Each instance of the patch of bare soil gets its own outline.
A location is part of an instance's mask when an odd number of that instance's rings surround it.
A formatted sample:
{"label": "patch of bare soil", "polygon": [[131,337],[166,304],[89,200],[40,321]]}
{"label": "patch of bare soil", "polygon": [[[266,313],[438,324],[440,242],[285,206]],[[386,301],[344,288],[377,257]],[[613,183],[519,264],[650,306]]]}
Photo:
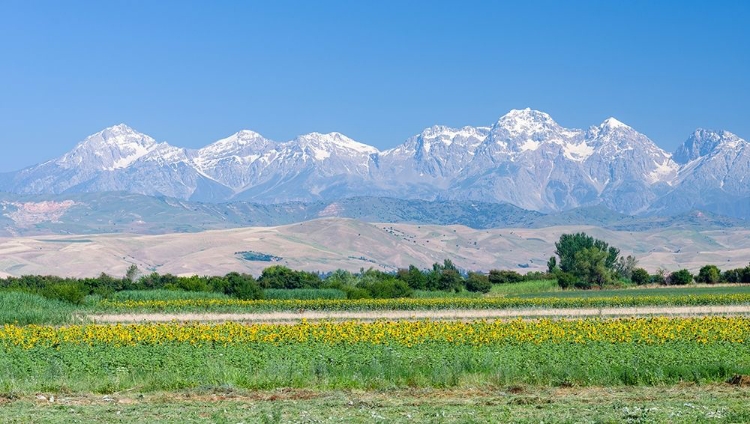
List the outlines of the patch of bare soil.
{"label": "patch of bare soil", "polygon": [[652,401],[659,398],[671,398],[688,400],[702,395],[721,394],[731,394],[735,396],[744,397],[749,394],[747,386],[733,387],[727,384],[710,384],[706,385],[679,385],[663,387],[558,387],[516,386],[488,388],[418,389],[397,389],[384,392],[363,390],[334,391],[286,388],[255,391],[242,389],[225,391],[220,389],[216,391],[192,390],[177,392],[159,392],[147,394],[129,393],[115,393],[107,395],[101,395],[86,393],[66,395],[62,394],[39,393],[34,395],[23,395],[6,398],[0,405],[20,401],[31,401],[38,405],[82,406],[93,405],[130,405],[134,404],[198,402],[206,403],[225,402],[243,402],[305,401],[315,399],[332,398],[340,394],[356,397],[360,403],[388,401],[400,399],[405,403],[416,406],[437,401],[459,403],[469,400],[484,399],[489,402],[505,399],[512,404],[546,404],[564,401],[573,397],[580,402],[594,404],[612,400],[635,401]]}
{"label": "patch of bare soil", "polygon": [[302,320],[313,321],[338,321],[355,320],[360,321],[389,320],[420,320],[425,319],[444,320],[506,319],[519,318],[530,319],[542,317],[570,318],[585,317],[646,316],[685,316],[708,315],[743,315],[750,314],[750,305],[726,305],[722,306],[645,307],[603,308],[535,309],[479,310],[436,310],[414,311],[362,311],[358,312],[332,311],[327,312],[317,311],[258,313],[146,313],[124,314],[102,314],[88,315],[87,318],[96,323],[121,323],[187,321],[212,322],[225,322],[229,321],[275,323],[287,323],[292,324]]}
{"label": "patch of bare soil", "polygon": [[750,375],[741,375],[737,374],[739,375],[735,375],[726,382],[733,385],[741,386],[745,386],[750,387]]}

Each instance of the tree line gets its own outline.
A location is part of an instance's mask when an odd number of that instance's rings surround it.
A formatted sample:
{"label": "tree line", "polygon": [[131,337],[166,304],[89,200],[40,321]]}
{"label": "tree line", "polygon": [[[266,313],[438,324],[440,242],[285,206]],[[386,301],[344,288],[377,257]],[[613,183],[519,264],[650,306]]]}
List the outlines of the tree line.
{"label": "tree line", "polygon": [[232,272],[222,276],[178,276],[153,272],[141,275],[136,265],[131,266],[124,277],[117,278],[104,273],[94,278],[66,278],[54,276],[28,275],[0,279],[0,290],[11,290],[24,291],[50,298],[62,300],[77,304],[82,303],[86,296],[93,295],[107,298],[118,292],[134,290],[175,290],[222,293],[240,299],[263,299],[265,289],[339,289],[350,299],[411,297],[415,290],[458,292],[463,290],[481,293],[489,292],[493,284],[513,283],[527,280],[554,279],[554,275],[542,272],[530,272],[524,275],[508,270],[492,270],[486,274],[473,272],[463,273],[451,260],[447,259],[440,263],[434,263],[431,269],[420,269],[413,265],[395,272],[383,272],[372,268],[355,273],[343,270],[325,273],[294,270],[277,264],[264,269],[257,279],[248,274]]}
{"label": "tree line", "polygon": [[133,290],[154,290],[158,289],[221,293],[240,299],[263,299],[265,289],[334,289],[342,291],[350,299],[411,297],[416,290],[432,291],[488,293],[493,285],[517,283],[523,281],[556,279],[560,287],[583,289],[599,288],[630,283],[639,285],[648,284],[682,285],[694,282],[710,284],[721,283],[750,283],[750,266],[722,271],[716,265],[706,265],[694,276],[686,268],[669,273],[662,268],[653,274],[637,266],[638,262],[634,256],[620,256],[620,250],[582,232],[574,234],[563,234],[555,245],[555,256],[550,257],[546,272],[532,271],[523,275],[515,271],[494,269],[487,273],[463,272],[449,259],[433,264],[430,269],[420,269],[414,265],[392,272],[385,272],[371,268],[357,273],[342,270],[326,273],[293,270],[280,264],[265,268],[257,279],[246,273],[231,272],[223,276],[178,276],[153,272],[142,275],[136,266],[132,265],[121,279],[103,273],[95,278],[65,278],[54,276],[29,275],[0,279],[0,290],[18,290],[79,304],[90,294],[107,298],[118,292]]}
{"label": "tree line", "polygon": [[551,256],[547,264],[549,273],[555,275],[560,287],[565,288],[573,287],[581,289],[589,289],[595,287],[603,288],[621,282],[630,282],[637,285],[653,284],[668,285],[685,285],[693,282],[710,284],[723,283],[750,283],[750,266],[722,271],[716,265],[704,265],[695,276],[688,269],[681,269],[670,273],[661,267],[652,275],[643,268],[637,267],[638,260],[633,256],[620,256],[620,250],[603,241],[581,232],[573,234],[563,234],[555,245],[555,256]]}

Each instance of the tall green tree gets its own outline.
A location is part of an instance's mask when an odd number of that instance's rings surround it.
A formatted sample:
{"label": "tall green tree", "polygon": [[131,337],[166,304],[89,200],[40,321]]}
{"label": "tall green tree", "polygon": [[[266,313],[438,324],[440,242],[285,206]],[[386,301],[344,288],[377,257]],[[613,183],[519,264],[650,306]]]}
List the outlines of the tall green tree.
{"label": "tall green tree", "polygon": [[[605,241],[594,238],[582,232],[574,234],[563,234],[555,245],[555,252],[559,259],[557,263],[559,270],[558,283],[565,288],[574,280],[577,287],[588,288],[595,284],[601,286],[611,283],[617,271],[618,258],[620,253],[619,249],[610,246]],[[555,264],[550,259],[548,266]],[[635,264],[635,257],[630,260]]]}
{"label": "tall green tree", "polygon": [[563,234],[555,245],[556,248],[555,253],[559,258],[559,268],[564,272],[572,272],[575,266],[575,254],[584,249],[596,248],[596,249],[606,253],[604,264],[606,268],[612,270],[618,259],[620,250],[609,246],[606,242],[592,237],[583,232],[574,234]]}
{"label": "tall green tree", "polygon": [[721,272],[717,266],[713,265],[706,265],[699,269],[699,274],[695,278],[696,282],[701,283],[711,284],[715,284],[719,282],[721,277]]}

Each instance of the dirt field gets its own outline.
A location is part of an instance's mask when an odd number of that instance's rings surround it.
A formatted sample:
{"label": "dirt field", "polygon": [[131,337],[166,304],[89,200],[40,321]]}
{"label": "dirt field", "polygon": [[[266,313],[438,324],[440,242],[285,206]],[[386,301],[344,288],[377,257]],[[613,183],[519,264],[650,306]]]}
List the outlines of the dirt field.
{"label": "dirt field", "polygon": [[[562,233],[584,231],[621,249],[623,255],[635,254],[640,265],[653,273],[661,266],[671,271],[681,268],[696,270],[706,264],[714,264],[724,269],[746,266],[750,257],[750,229],[700,230],[673,228],[643,232],[612,231],[590,226],[564,226],[539,229],[503,229],[477,230],[458,225],[452,226],[367,223],[349,219],[327,218],[279,227],[258,227],[153,236],[126,234],[51,236],[0,238],[0,274],[21,275],[33,274],[78,277],[93,277],[105,272],[116,277],[122,277],[130,265],[135,264],[145,273],[153,271],[178,275],[222,275],[233,271],[249,273],[256,276],[266,267],[279,263],[294,269],[323,272],[344,269],[352,271],[371,268],[389,271],[412,264],[425,269],[448,258],[465,270],[515,269],[521,272],[546,269],[546,263],[554,250],[554,243]],[[251,251],[282,257],[279,262],[246,261],[236,253]]]}
{"label": "dirt field", "polygon": [[552,317],[571,318],[580,317],[651,316],[735,315],[750,314],[750,305],[729,305],[726,306],[656,307],[553,309],[472,310],[404,311],[342,312],[323,312],[313,311],[242,314],[230,313],[173,313],[113,314],[87,315],[87,318],[98,323],[125,323],[182,321],[225,322],[232,321],[272,323],[296,323],[304,319],[308,321],[330,321],[349,320],[370,321],[383,319],[394,320],[419,320],[423,319],[448,320],[499,319]]}

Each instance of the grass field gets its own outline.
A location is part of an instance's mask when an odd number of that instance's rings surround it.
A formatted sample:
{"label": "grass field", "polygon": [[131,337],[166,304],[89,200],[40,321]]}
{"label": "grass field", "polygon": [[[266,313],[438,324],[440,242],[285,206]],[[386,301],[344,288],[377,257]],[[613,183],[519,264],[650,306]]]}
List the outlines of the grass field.
{"label": "grass field", "polygon": [[551,280],[496,286],[489,295],[417,293],[417,298],[388,300],[303,299],[320,293],[277,293],[272,300],[244,303],[223,295],[169,291],[123,292],[110,299],[91,297],[78,306],[23,293],[0,292],[0,366],[0,422],[155,422],[512,422],[749,422],[750,387],[728,384],[736,376],[750,376],[750,317],[723,317],[590,319],[486,321],[446,321],[304,322],[295,324],[185,323],[110,325],[82,323],[85,315],[100,311],[230,311],[317,310],[404,311],[474,308],[532,308],[643,305],[749,305],[750,287],[734,286],[612,290],[594,292],[560,291]]}
{"label": "grass field", "polygon": [[69,323],[77,321],[76,307],[66,302],[47,299],[40,296],[22,292],[6,291],[0,291],[0,324],[15,324],[19,325],[34,324],[58,324]]}
{"label": "grass field", "polygon": [[527,294],[548,293],[552,294],[562,292],[556,280],[534,280],[510,284],[499,284],[493,285],[491,290],[488,296],[502,296],[509,297]]}
{"label": "grass field", "polygon": [[91,394],[60,394],[50,402],[50,394],[8,397],[0,401],[0,421],[4,422],[91,423],[111,422],[240,423],[276,423],[297,422],[352,423],[390,422],[399,423],[492,423],[503,422],[536,423],[596,422],[601,423],[628,422],[632,423],[717,422],[750,422],[750,411],[747,407],[750,388],[723,385],[697,385],[687,384],[670,387],[626,387],[557,388],[520,386],[456,389],[408,389],[384,391],[284,389],[268,391],[249,391],[227,387],[208,386],[194,390],[146,394],[118,393],[109,395]]}
{"label": "grass field", "polygon": [[562,308],[594,308],[667,306],[700,306],[745,305],[750,304],[750,293],[742,294],[730,294],[664,295],[654,290],[653,295],[600,297],[593,296],[581,297],[484,297],[478,298],[464,297],[412,298],[384,299],[313,299],[309,300],[289,299],[255,300],[218,299],[136,300],[121,301],[104,299],[88,309],[92,313],[136,313],[151,312],[178,313],[201,312],[232,313],[262,313],[282,311],[400,311],[439,310],[473,310],[537,308],[557,309]]}
{"label": "grass field", "polygon": [[[650,288],[635,288],[600,290],[588,290],[546,291],[542,290],[534,291],[519,291],[516,295],[523,298],[538,297],[571,298],[587,298],[623,296],[634,297],[659,296],[670,296],[675,297],[693,295],[701,295],[712,294],[716,295],[735,294],[750,294],[750,284],[744,284],[740,285],[698,286],[676,286],[667,287],[663,286]],[[538,282],[533,282],[532,287],[545,287]]]}
{"label": "grass field", "polygon": [[495,286],[488,295],[465,292],[456,293],[416,291],[414,298],[400,299],[368,299],[352,300],[342,299],[343,293],[337,290],[267,290],[271,299],[256,301],[242,301],[219,293],[177,291],[173,290],[127,291],[117,293],[107,300],[97,296],[88,296],[82,305],[74,305],[22,292],[0,291],[0,324],[59,324],[79,322],[93,314],[172,313],[263,313],[283,311],[382,311],[538,309],[647,307],[749,305],[750,301],[750,285],[736,286],[714,286],[583,291],[578,290],[560,291],[551,279]]}

